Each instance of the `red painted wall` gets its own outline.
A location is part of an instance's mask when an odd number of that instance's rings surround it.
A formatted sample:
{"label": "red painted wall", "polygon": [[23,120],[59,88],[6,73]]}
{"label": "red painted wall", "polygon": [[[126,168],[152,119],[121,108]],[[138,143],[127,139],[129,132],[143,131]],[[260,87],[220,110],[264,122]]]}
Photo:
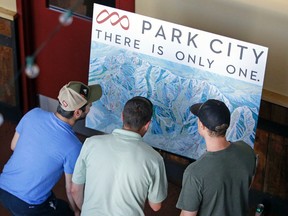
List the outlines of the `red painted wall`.
{"label": "red painted wall", "polygon": [[57,98],[58,92],[62,85],[72,80],[78,80],[87,83],[88,76],[90,45],[91,29],[92,24],[91,21],[73,17],[73,23],[69,26],[65,27],[61,27],[59,31],[51,38],[51,31],[53,32],[59,24],[58,18],[62,14],[58,11],[52,10],[46,7],[44,0],[33,1],[32,7],[33,21],[32,26],[33,24],[34,51],[50,38],[50,39],[45,46],[36,57],[35,61],[40,68],[40,73],[37,79],[36,84],[37,93],[54,98]]}
{"label": "red painted wall", "polygon": [[[35,63],[40,67],[40,73],[38,77],[32,80],[28,79],[24,74],[22,81],[24,111],[32,107],[37,106],[35,99],[40,94],[56,99],[60,88],[66,83],[72,80],[78,80],[87,83],[88,77],[90,51],[91,33],[92,21],[73,16],[73,23],[69,26],[65,27],[61,27],[59,31],[52,37],[53,33],[59,24],[58,20],[61,12],[50,9],[46,6],[46,0],[17,0],[17,8],[19,12],[19,38],[21,58],[20,61],[23,67],[25,63],[25,58],[30,55],[43,46],[39,53],[35,59]],[[135,7],[134,0],[116,0],[116,7],[133,12]]]}

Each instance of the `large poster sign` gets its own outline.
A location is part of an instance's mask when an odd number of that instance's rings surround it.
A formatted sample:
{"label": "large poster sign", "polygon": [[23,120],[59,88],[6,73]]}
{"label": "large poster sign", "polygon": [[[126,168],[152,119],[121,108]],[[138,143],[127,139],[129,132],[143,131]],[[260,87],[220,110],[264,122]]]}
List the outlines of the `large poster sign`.
{"label": "large poster sign", "polygon": [[230,141],[241,139],[253,147],[254,143],[268,51],[265,47],[191,28],[140,15],[100,5],[94,4],[90,60],[89,84],[99,83],[103,89],[103,95],[100,101],[94,103],[85,123],[87,127],[109,133],[116,128],[122,127],[121,114],[125,102],[133,96],[140,95],[148,98],[154,103],[154,115],[148,132],[144,137],[145,141],[154,147],[160,149],[183,156],[196,159],[206,150],[204,141],[197,132],[197,118],[190,113],[189,108],[192,104],[205,101],[212,98],[225,102],[231,113],[231,123],[227,135]]}

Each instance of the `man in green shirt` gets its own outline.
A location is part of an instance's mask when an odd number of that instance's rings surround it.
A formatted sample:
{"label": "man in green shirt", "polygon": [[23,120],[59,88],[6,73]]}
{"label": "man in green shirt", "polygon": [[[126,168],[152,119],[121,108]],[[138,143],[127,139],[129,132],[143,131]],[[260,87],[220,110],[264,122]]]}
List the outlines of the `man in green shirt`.
{"label": "man in green shirt", "polygon": [[180,216],[206,216],[210,215],[217,216],[241,216],[248,215],[248,200],[249,190],[256,168],[256,156],[253,150],[249,145],[242,141],[234,142],[234,143],[227,141],[225,135],[230,123],[230,111],[224,103],[217,100],[211,99],[203,103],[192,105],[190,111],[198,117],[198,133],[205,139],[207,150],[199,159],[188,166],[184,172],[182,188],[176,207],[182,210]]}

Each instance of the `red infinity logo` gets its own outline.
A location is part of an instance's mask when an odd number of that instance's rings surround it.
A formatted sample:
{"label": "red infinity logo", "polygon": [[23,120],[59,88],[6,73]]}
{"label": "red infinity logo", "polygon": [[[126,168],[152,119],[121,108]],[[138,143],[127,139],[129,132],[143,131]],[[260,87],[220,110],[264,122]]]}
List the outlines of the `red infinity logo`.
{"label": "red infinity logo", "polygon": [[[110,22],[112,25],[113,26],[117,25],[119,22],[121,26],[124,30],[128,30],[129,28],[129,20],[127,16],[125,15],[121,17],[119,15],[117,12],[112,12],[110,15],[109,13],[105,8],[104,10],[100,12],[96,18],[97,23],[100,24],[104,23],[105,22],[110,19]],[[124,26],[121,22],[123,19],[124,21],[124,19],[128,21],[127,26]],[[115,22],[111,21],[111,19],[110,18],[114,16],[116,16],[118,18]],[[107,14],[107,16],[106,16],[102,19],[98,18],[103,14]]]}

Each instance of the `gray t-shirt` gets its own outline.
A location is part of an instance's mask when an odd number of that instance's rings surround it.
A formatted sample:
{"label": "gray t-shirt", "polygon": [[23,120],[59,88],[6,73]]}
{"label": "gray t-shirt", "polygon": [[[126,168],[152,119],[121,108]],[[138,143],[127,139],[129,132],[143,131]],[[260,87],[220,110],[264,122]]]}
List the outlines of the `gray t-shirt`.
{"label": "gray t-shirt", "polygon": [[236,216],[243,216],[248,214],[248,199],[249,189],[256,167],[256,156],[252,148],[247,144],[242,141],[232,143],[229,147],[223,150],[215,152],[206,152],[196,161],[189,165],[184,172],[182,188],[177,204],[177,208],[188,211],[198,211],[198,216],[206,216],[210,215],[217,216],[227,216],[231,215]]}

